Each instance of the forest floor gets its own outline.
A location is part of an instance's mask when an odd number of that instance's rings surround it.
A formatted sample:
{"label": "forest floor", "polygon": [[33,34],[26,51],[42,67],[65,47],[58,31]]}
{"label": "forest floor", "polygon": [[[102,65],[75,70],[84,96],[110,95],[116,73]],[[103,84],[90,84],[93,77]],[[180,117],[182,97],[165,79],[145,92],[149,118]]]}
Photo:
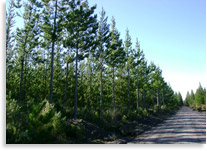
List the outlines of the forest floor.
{"label": "forest floor", "polygon": [[128,138],[127,143],[140,144],[197,144],[197,143],[201,144],[205,144],[206,142],[206,112],[200,112],[194,111],[190,108],[186,107],[182,107],[177,113],[161,123],[147,131],[146,131],[140,135],[138,135],[135,137]]}
{"label": "forest floor", "polygon": [[68,143],[89,144],[125,144],[132,140],[132,138],[135,138],[143,133],[148,130],[149,130],[165,120],[175,114],[175,112],[171,111],[172,112],[167,111],[169,112],[165,112],[154,114],[150,114],[139,119],[131,121],[123,122],[116,122],[119,124],[112,125],[108,125],[92,123],[89,122],[81,119],[74,120],[70,120],[67,122],[76,126],[74,127],[79,127],[83,128],[83,131],[81,131],[80,137],[75,140],[76,141],[68,142]]}
{"label": "forest floor", "polygon": [[177,144],[175,143],[183,144],[188,143],[186,144],[193,143],[206,143],[206,112],[200,112],[194,111],[190,108],[186,107],[183,107],[175,113],[171,112],[167,112],[162,114],[156,115],[151,115],[135,121],[127,122],[121,124],[115,127],[116,131],[110,130],[110,127],[106,128],[96,125],[98,124],[88,122],[84,120],[72,120],[68,122],[73,124],[78,125],[85,128],[82,132],[82,136],[85,136],[78,141],[74,143],[87,144],[128,144],[126,143],[133,144]]}

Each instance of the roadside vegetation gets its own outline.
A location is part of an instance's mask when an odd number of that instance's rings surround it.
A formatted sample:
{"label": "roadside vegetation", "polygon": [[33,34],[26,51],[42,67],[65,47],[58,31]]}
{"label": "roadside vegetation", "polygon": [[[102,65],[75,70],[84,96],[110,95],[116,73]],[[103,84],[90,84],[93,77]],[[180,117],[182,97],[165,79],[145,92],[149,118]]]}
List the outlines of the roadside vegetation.
{"label": "roadside vegetation", "polygon": [[206,88],[203,88],[201,85],[200,83],[199,86],[194,94],[193,90],[190,91],[192,92],[187,92],[187,95],[184,102],[184,105],[187,106],[191,107],[193,110],[200,111],[206,111]]}

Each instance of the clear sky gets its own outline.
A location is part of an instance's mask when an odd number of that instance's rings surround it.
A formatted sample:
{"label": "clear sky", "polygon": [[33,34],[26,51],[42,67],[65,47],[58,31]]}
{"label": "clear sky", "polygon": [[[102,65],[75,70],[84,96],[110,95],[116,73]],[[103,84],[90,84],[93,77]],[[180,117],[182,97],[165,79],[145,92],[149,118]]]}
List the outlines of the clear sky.
{"label": "clear sky", "polygon": [[108,23],[111,23],[111,16],[115,17],[117,27],[123,40],[125,39],[125,31],[128,26],[129,32],[132,38],[134,47],[136,38],[137,36],[139,40],[148,62],[152,61],[162,69],[163,76],[168,84],[169,82],[174,91],[180,91],[184,99],[188,91],[193,90],[195,91],[198,87],[200,82],[203,87],[206,87],[206,21],[206,4],[205,0],[88,0],[90,5],[97,4],[96,14],[100,12],[102,7],[104,8],[108,17]]}

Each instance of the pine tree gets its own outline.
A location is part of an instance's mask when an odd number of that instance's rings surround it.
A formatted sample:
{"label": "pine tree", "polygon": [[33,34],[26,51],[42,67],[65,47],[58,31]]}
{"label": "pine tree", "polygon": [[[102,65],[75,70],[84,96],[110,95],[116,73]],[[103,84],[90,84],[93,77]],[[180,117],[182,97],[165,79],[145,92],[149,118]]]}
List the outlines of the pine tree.
{"label": "pine tree", "polygon": [[127,62],[126,63],[127,73],[128,83],[127,81],[128,85],[128,102],[129,112],[130,110],[130,105],[131,107],[130,102],[130,71],[132,64],[133,59],[134,59],[133,57],[131,45],[132,45],[131,38],[129,34],[129,31],[127,27],[126,31],[125,44],[125,49]]}
{"label": "pine tree", "polygon": [[65,46],[69,46],[74,49],[75,49],[75,89],[74,110],[74,118],[77,119],[77,107],[78,93],[77,89],[78,81],[78,61],[82,60],[86,57],[88,56],[88,50],[95,45],[94,44],[94,39],[98,25],[96,20],[97,16],[98,15],[93,15],[96,6],[94,6],[90,8],[87,1],[73,0],[75,1],[72,1],[68,2],[70,10],[70,11],[66,16],[65,24],[67,32],[69,33],[69,37],[66,41]]}
{"label": "pine tree", "polygon": [[98,44],[98,48],[96,52],[96,58],[99,59],[100,69],[100,117],[102,117],[103,113],[103,78],[102,80],[103,74],[103,65],[105,64],[106,52],[107,47],[109,42],[109,24],[107,24],[107,21],[108,17],[105,17],[105,13],[106,14],[103,8],[102,7],[102,11],[100,13],[101,16],[99,21],[99,25],[97,38]]}
{"label": "pine tree", "polygon": [[157,96],[157,106],[160,106],[160,93],[162,85],[162,79],[163,81],[162,75],[161,77],[162,72],[158,66],[155,70],[154,77],[153,75],[154,82],[153,80],[153,85],[156,90]]}
{"label": "pine tree", "polygon": [[24,25],[23,29],[21,29],[17,28],[17,33],[16,38],[17,44],[16,46],[18,50],[19,58],[21,66],[20,78],[19,89],[19,94],[18,99],[19,101],[22,100],[23,83],[24,71],[31,60],[30,60],[32,56],[32,53],[38,45],[39,37],[38,38],[39,32],[38,24],[37,22],[39,19],[39,15],[37,12],[37,11],[39,4],[38,2],[31,0],[29,0],[24,6],[24,13],[22,17],[24,18]]}
{"label": "pine tree", "polygon": [[196,106],[198,106],[202,104],[205,104],[204,100],[205,102],[204,95],[205,97],[204,90],[199,82],[199,86],[197,90],[196,89],[195,98],[195,102]]}
{"label": "pine tree", "polygon": [[106,56],[107,63],[111,68],[112,66],[112,84],[113,86],[112,91],[113,98],[112,100],[113,108],[115,111],[115,68],[119,66],[118,65],[125,62],[125,53],[122,47],[122,41],[123,40],[119,39],[120,35],[118,31],[115,26],[115,20],[113,16],[112,18],[111,28],[110,35],[110,41],[109,48],[107,52],[107,58]]}
{"label": "pine tree", "polygon": [[53,65],[54,61],[54,54],[55,44],[57,37],[56,39],[57,34],[56,36],[57,24],[56,26],[57,18],[57,12],[58,6],[57,4],[58,0],[55,0],[55,3],[54,8],[55,6],[54,14],[54,18],[53,25],[52,29],[53,27],[51,38],[52,44],[51,59],[51,67],[50,82],[50,89],[49,98],[49,102],[52,103],[53,89],[53,75],[54,69]]}
{"label": "pine tree", "polygon": [[[8,71],[8,66],[10,65],[9,61],[10,62],[14,54],[13,50],[14,38],[14,31],[11,29],[14,27],[15,23],[15,18],[14,5],[14,1],[12,0],[10,1],[9,2],[8,10],[6,12],[6,57],[7,55],[6,59],[7,69]],[[9,71],[5,72],[8,73],[8,72]]]}
{"label": "pine tree", "polygon": [[[13,91],[13,95],[14,93],[14,91],[11,86],[12,86],[13,80],[9,80],[14,78],[14,74],[11,74],[11,72],[14,72],[14,62],[15,58],[14,43],[14,34],[15,36],[14,30],[13,28],[16,22],[15,21],[15,17],[16,17],[14,9],[14,1],[12,0],[10,0],[9,3],[8,9],[6,11],[6,84],[7,90],[11,91]],[[9,93],[8,91],[6,92]]]}
{"label": "pine tree", "polygon": [[191,90],[190,97],[190,102],[188,102],[192,105],[195,105],[195,95],[193,91],[194,90]]}
{"label": "pine tree", "polygon": [[139,68],[140,64],[144,61],[144,57],[143,50],[142,52],[140,48],[140,44],[137,37],[136,41],[135,52],[136,50],[135,55],[135,62],[136,72],[137,82],[136,84],[137,88],[136,86],[137,100],[137,110],[139,107],[139,71],[140,73]]}

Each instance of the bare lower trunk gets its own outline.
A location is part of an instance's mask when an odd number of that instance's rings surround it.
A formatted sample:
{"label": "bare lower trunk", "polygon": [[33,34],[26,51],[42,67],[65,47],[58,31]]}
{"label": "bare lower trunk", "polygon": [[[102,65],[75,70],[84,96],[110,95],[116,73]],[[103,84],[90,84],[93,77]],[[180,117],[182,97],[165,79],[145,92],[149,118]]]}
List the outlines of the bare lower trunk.
{"label": "bare lower trunk", "polygon": [[19,93],[19,95],[18,100],[21,101],[22,97],[22,90],[23,78],[24,64],[24,58],[23,56],[21,63],[21,67],[20,80]]}
{"label": "bare lower trunk", "polygon": [[78,62],[78,47],[76,50],[76,63],[75,70],[76,68],[75,73],[75,94],[74,107],[74,118],[77,119],[77,76]]}
{"label": "bare lower trunk", "polygon": [[137,76],[137,110],[139,107],[139,82],[138,77],[139,79],[138,73]]}
{"label": "bare lower trunk", "polygon": [[57,0],[56,1],[55,7],[55,11],[54,24],[53,29],[52,44],[52,48],[51,63],[51,70],[50,85],[50,89],[49,102],[52,103],[53,89],[53,74],[54,70],[53,66],[54,60],[54,55],[55,43],[56,39],[55,41],[56,35],[56,23],[57,9]]}
{"label": "bare lower trunk", "polygon": [[67,61],[66,70],[66,76],[65,85],[65,89],[64,102],[68,101],[67,100],[67,96],[68,82],[68,65],[69,63]]}
{"label": "bare lower trunk", "polygon": [[50,81],[50,89],[49,102],[52,103],[53,89],[53,74],[54,70],[53,66],[54,60],[54,41],[52,45],[52,50],[51,63],[51,68]]}
{"label": "bare lower trunk", "polygon": [[146,92],[144,88],[144,109],[146,109]]}
{"label": "bare lower trunk", "polygon": [[114,64],[113,67],[113,91],[112,89],[113,93],[112,91],[113,95],[113,109],[115,112],[115,91],[114,90],[115,84],[114,77],[115,79],[114,74]]}
{"label": "bare lower trunk", "polygon": [[130,110],[130,73],[128,68],[128,100],[129,112]]}
{"label": "bare lower trunk", "polygon": [[155,111],[155,107],[154,98],[153,96],[153,113]]}
{"label": "bare lower trunk", "polygon": [[102,58],[101,60],[101,65],[100,78],[100,116],[102,119],[103,111],[103,107],[102,103],[103,99],[102,101],[103,94],[103,91],[102,78],[103,67],[102,66]]}
{"label": "bare lower trunk", "polygon": [[89,71],[90,69],[89,78],[89,95],[88,106],[90,110],[91,107],[91,85],[92,81],[91,76],[91,66],[90,68]]}
{"label": "bare lower trunk", "polygon": [[89,73],[89,92],[88,105],[87,103],[89,110],[91,107],[91,91],[92,87],[91,89],[92,85],[91,87],[92,81],[92,73],[91,60],[91,52],[89,49],[89,56],[88,61],[89,65],[88,63]]}
{"label": "bare lower trunk", "polygon": [[159,90],[157,88],[157,106],[159,107],[160,106],[159,97]]}

